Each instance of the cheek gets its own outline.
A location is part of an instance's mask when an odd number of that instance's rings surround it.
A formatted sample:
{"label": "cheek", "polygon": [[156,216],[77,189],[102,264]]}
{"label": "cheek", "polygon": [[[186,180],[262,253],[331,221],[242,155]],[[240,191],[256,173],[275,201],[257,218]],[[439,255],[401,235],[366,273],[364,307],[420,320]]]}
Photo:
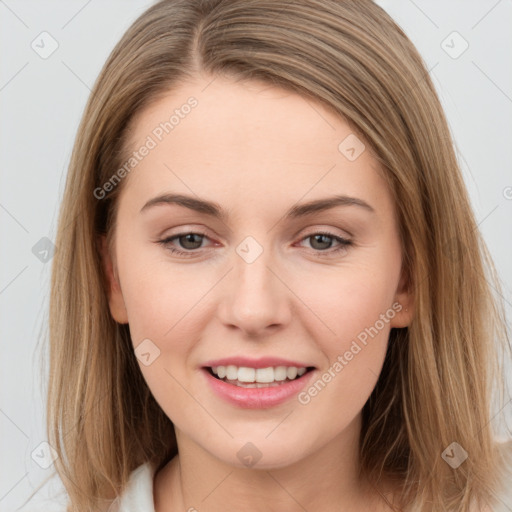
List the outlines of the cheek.
{"label": "cheek", "polygon": [[309,325],[312,339],[317,339],[324,347],[325,351],[331,355],[349,346],[351,341],[358,338],[364,339],[364,333],[376,325],[386,339],[390,329],[389,322],[395,315],[395,310],[392,308],[399,274],[399,266],[396,262],[389,265],[385,262],[369,262],[354,266],[348,266],[329,270],[328,274],[317,274],[314,279],[297,280],[298,294],[316,315],[309,315],[317,320]]}
{"label": "cheek", "polygon": [[310,406],[322,410],[316,418],[329,417],[338,424],[356,415],[361,409],[373,390],[386,355],[391,321],[396,314],[397,306],[393,307],[394,296],[399,274],[399,264],[391,259],[379,263],[373,262],[357,267],[339,269],[327,279],[322,278],[305,282],[301,291],[303,297],[307,297],[307,304],[318,316],[308,315],[312,319],[308,324],[309,334],[324,355],[325,366],[321,368],[319,377],[305,392],[300,401],[306,408]]}
{"label": "cheek", "polygon": [[[191,266],[184,265],[183,269],[166,261],[158,260],[143,252],[133,252],[123,260],[124,281],[122,285],[132,342],[136,352],[139,345],[149,347],[143,351],[150,353],[151,362],[146,366],[142,359],[138,359],[140,370],[156,401],[178,428],[189,429],[190,422],[194,422],[194,415],[201,413],[195,407],[195,402],[182,386],[193,378],[193,369],[186,364],[203,328],[204,316],[201,312],[204,305],[201,299],[211,286],[211,277],[193,271]],[[152,344],[148,344],[146,340],[151,340]]]}
{"label": "cheek", "polygon": [[145,338],[153,339],[160,345],[164,339],[175,338],[176,331],[182,333],[185,340],[188,332],[192,333],[193,329],[192,319],[196,310],[201,308],[200,298],[211,288],[212,276],[198,270],[197,266],[185,264],[181,266],[169,263],[163,250],[147,247],[125,252],[119,266],[123,296],[126,306],[132,339],[135,345]]}

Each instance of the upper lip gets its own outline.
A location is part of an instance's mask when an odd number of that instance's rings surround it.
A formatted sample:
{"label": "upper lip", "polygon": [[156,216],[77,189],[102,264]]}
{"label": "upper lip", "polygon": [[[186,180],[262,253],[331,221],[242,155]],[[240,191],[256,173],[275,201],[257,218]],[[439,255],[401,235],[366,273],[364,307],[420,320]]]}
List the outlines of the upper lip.
{"label": "upper lip", "polygon": [[213,367],[234,365],[238,367],[261,368],[284,366],[289,367],[305,368],[312,367],[313,365],[292,360],[289,360],[277,357],[263,357],[256,359],[245,357],[227,357],[219,359],[208,361],[203,364],[203,367]]}

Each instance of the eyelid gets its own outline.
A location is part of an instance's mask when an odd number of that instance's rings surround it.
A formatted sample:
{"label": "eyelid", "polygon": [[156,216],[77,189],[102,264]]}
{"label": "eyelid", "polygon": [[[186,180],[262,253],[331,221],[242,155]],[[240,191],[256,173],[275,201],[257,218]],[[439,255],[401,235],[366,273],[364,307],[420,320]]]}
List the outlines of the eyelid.
{"label": "eyelid", "polygon": [[[317,234],[323,233],[333,237],[338,237],[347,240],[352,240],[353,236],[349,231],[322,225],[314,224],[307,227],[302,228],[293,235],[294,240],[295,239],[300,237],[300,242],[303,238]],[[171,233],[166,235],[161,235],[157,237],[159,240],[172,238],[186,235],[187,234],[197,234],[212,239],[208,232],[208,229],[203,226],[199,225],[201,227],[198,228],[191,225],[185,225],[183,226],[179,226],[179,231],[175,233]],[[336,230],[342,232],[333,232]]]}
{"label": "eyelid", "polygon": [[[316,235],[323,235],[332,238],[338,245],[333,248],[331,247],[325,250],[316,250],[312,248],[308,250],[315,254],[318,258],[334,258],[341,256],[342,251],[347,251],[349,247],[355,245],[352,236],[348,237],[334,233],[331,229],[325,229],[317,228],[302,234],[294,245],[299,244]],[[201,229],[181,229],[181,231],[175,234],[171,234],[162,238],[160,237],[156,242],[164,247],[166,250],[180,258],[192,258],[211,248],[211,247],[198,248],[194,249],[182,249],[171,246],[170,244],[181,237],[192,234],[211,240],[211,237]]]}
{"label": "eyelid", "polygon": [[354,235],[345,229],[335,227],[324,224],[314,224],[309,226],[298,231],[294,238],[297,237],[311,236],[311,235],[323,232],[329,233],[331,236],[335,236],[346,239],[352,239]]}

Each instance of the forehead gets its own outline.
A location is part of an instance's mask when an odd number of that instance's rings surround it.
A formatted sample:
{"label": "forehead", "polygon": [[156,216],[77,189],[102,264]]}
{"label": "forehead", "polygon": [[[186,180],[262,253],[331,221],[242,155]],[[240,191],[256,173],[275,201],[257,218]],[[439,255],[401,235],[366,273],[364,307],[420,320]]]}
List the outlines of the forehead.
{"label": "forehead", "polygon": [[199,79],[191,83],[187,83],[161,96],[137,116],[131,128],[131,146],[141,142],[150,134],[160,146],[179,146],[186,138],[187,146],[196,142],[197,158],[207,153],[218,155],[217,148],[229,148],[229,152],[224,152],[224,158],[237,158],[241,153],[258,151],[257,155],[259,160],[286,154],[287,160],[296,156],[312,156],[317,163],[317,153],[324,152],[326,160],[332,159],[333,154],[337,156],[339,142],[353,132],[342,118],[327,110],[324,105],[293,92],[259,81],[235,81],[219,77]]}
{"label": "forehead", "polygon": [[144,198],[161,193],[167,188],[221,200],[230,196],[255,206],[262,205],[264,199],[273,200],[277,195],[288,203],[298,201],[303,195],[312,200],[316,196],[334,192],[359,196],[368,201],[381,200],[386,187],[377,162],[370,154],[368,148],[343,119],[320,103],[293,92],[258,81],[239,82],[219,77],[210,77],[184,84],[162,96],[139,114],[132,123],[129,142],[130,153],[146,146],[151,146],[129,174],[128,179]]}

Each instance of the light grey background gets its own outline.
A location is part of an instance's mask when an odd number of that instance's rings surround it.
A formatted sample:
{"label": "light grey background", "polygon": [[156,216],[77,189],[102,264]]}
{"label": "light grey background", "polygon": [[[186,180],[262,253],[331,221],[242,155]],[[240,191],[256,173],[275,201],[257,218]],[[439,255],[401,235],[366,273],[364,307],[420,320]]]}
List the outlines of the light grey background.
{"label": "light grey background", "polygon": [[[41,357],[46,358],[37,345],[41,329],[46,329],[50,262],[44,264],[31,250],[43,236],[54,241],[57,213],[76,130],[91,87],[110,51],[132,21],[153,2],[138,0],[0,1],[0,33],[2,53],[0,64],[1,147],[0,230],[1,255],[0,274],[0,380],[0,512],[16,510],[52,470],[39,468],[30,455],[45,441],[44,410],[46,376],[40,370]],[[512,318],[512,72],[512,2],[508,0],[415,0],[379,0],[380,4],[395,18],[416,45],[425,60],[446,112],[478,222],[499,271],[508,318]],[[55,510],[43,500],[58,487],[58,482],[49,482],[30,502],[30,510]],[[47,31],[59,45],[53,54],[44,60],[30,45],[35,41],[43,52],[40,33]],[[508,403],[501,413],[511,417],[512,404]],[[51,39],[45,39],[45,50],[50,48]],[[458,57],[465,44],[470,46]]]}

